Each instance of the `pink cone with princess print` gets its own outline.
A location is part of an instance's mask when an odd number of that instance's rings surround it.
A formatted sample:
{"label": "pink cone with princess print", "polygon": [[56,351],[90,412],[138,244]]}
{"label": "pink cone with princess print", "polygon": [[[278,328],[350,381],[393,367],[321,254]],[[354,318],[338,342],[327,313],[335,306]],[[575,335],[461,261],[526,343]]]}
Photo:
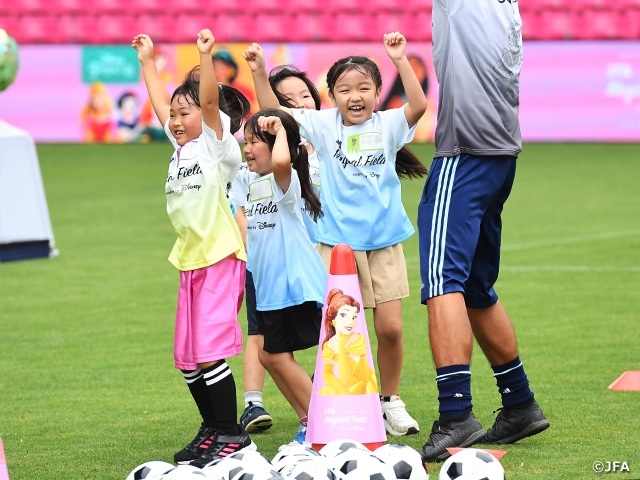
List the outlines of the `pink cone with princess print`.
{"label": "pink cone with princess print", "polygon": [[332,248],[331,263],[327,282],[313,386],[308,416],[308,428],[305,439],[317,450],[335,439],[348,439],[358,441],[373,451],[387,440],[383,420],[378,386],[369,339],[353,250],[348,245],[340,244]]}

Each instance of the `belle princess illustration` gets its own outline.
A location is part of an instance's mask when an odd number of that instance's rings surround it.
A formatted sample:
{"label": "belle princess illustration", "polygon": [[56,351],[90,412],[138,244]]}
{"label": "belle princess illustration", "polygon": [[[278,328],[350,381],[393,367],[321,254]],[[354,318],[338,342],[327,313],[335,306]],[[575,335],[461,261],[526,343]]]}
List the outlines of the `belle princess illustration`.
{"label": "belle princess illustration", "polygon": [[351,395],[377,393],[378,389],[375,373],[367,361],[367,353],[368,343],[362,334],[355,332],[357,317],[360,310],[360,304],[353,297],[346,295],[339,289],[332,289],[329,293],[327,301],[328,305],[324,322],[325,334],[325,341],[322,347],[322,355],[324,363],[324,373],[323,378],[326,384],[319,392],[320,395]]}

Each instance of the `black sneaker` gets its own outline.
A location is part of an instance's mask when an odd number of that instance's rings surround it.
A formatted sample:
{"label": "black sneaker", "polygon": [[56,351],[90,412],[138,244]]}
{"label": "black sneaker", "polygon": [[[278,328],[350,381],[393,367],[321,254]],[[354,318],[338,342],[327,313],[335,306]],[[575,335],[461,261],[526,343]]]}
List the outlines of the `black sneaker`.
{"label": "black sneaker", "polygon": [[265,409],[261,406],[255,405],[250,401],[240,418],[240,422],[245,428],[248,433],[258,433],[269,429],[273,423],[273,419]]}
{"label": "black sneaker", "polygon": [[437,462],[445,460],[452,455],[445,449],[455,447],[469,447],[485,436],[485,431],[472,412],[470,412],[466,420],[458,422],[445,422],[440,420],[436,420],[433,425],[428,441],[423,447],[421,453],[422,457],[425,462]]}
{"label": "black sneaker", "polygon": [[215,429],[206,426],[202,423],[198,432],[194,439],[185,447],[174,455],[174,462],[177,464],[187,464],[194,460],[204,453],[209,446],[215,434]]}
{"label": "black sneaker", "polygon": [[510,444],[529,436],[535,435],[547,429],[550,425],[536,400],[527,408],[523,410],[508,409],[504,408],[498,409],[499,413],[492,427],[487,430],[486,436],[482,439],[481,443],[494,444]]}
{"label": "black sneaker", "polygon": [[250,450],[257,450],[257,446],[250,438],[243,426],[239,425],[241,432],[239,435],[225,435],[216,433],[211,443],[204,453],[190,463],[190,465],[200,468],[202,468],[218,458],[225,457],[235,452],[243,449]]}

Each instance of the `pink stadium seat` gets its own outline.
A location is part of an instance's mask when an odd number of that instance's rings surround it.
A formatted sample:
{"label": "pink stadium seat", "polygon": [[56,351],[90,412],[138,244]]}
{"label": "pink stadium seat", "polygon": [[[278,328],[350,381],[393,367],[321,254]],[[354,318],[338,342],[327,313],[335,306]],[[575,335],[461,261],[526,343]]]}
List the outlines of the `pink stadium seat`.
{"label": "pink stadium seat", "polygon": [[129,0],[93,0],[93,11],[97,14],[103,14],[107,13],[112,14],[131,11],[130,6],[133,2]]}
{"label": "pink stadium seat", "polygon": [[548,40],[560,40],[568,38],[569,32],[568,13],[561,10],[547,10],[540,13],[539,22],[540,33],[538,36],[539,39]]}
{"label": "pink stadium seat", "polygon": [[640,11],[640,0],[619,0],[619,8],[623,10],[634,9],[639,9]]}
{"label": "pink stadium seat", "polygon": [[371,26],[371,41],[378,42],[382,42],[384,34],[396,31],[401,31],[399,16],[400,15],[392,12],[379,12],[373,16]]}
{"label": "pink stadium seat", "polygon": [[432,17],[431,12],[422,12],[415,14],[406,12],[400,15],[400,32],[404,34],[408,41],[432,41]]}
{"label": "pink stadium seat", "polygon": [[289,1],[285,0],[245,0],[243,3],[245,8],[244,9],[247,13],[258,14],[267,12],[274,13],[276,12],[281,13],[287,13],[291,7],[297,9],[295,2],[292,6]]}
{"label": "pink stadium seat", "polygon": [[136,34],[148,34],[154,42],[157,43],[161,41],[161,36],[159,35],[158,24],[155,14],[134,14],[134,21],[130,35],[130,41]]}
{"label": "pink stadium seat", "polygon": [[73,27],[70,17],[63,17],[48,15],[44,16],[36,15],[26,15],[21,17],[19,22],[20,36],[20,41],[17,36],[16,41],[28,44],[62,44],[71,42],[73,38]]}
{"label": "pink stadium seat", "polygon": [[302,12],[294,14],[292,22],[288,29],[291,36],[290,41],[293,42],[309,42],[318,40],[319,36],[319,23],[316,15],[312,13]]}
{"label": "pink stadium seat", "polygon": [[521,11],[522,27],[522,35],[524,40],[539,40],[544,38],[544,29],[542,25],[540,12],[532,11]]}
{"label": "pink stadium seat", "polygon": [[341,27],[338,24],[336,16],[329,12],[317,15],[318,23],[318,40],[326,42],[338,41],[339,39]]}
{"label": "pink stadium seat", "polygon": [[247,22],[246,15],[238,13],[236,14],[216,14],[211,18],[212,30],[216,38],[216,42],[232,42],[239,41],[241,31],[245,31],[245,25]]}
{"label": "pink stadium seat", "polygon": [[427,12],[431,14],[432,10],[432,0],[408,0],[404,2],[401,2],[400,6],[404,11],[416,13]]}
{"label": "pink stadium seat", "polygon": [[587,10],[583,12],[571,12],[569,19],[571,38],[576,39],[606,39],[619,38],[618,34],[618,30],[620,23],[620,13],[616,11],[603,11]]}
{"label": "pink stadium seat", "polygon": [[102,39],[101,43],[112,44],[129,44],[137,31],[134,16],[126,14],[104,14],[97,17],[96,26]]}
{"label": "pink stadium seat", "polygon": [[640,10],[629,10],[622,12],[619,18],[618,33],[619,38],[631,40],[640,40]]}
{"label": "pink stadium seat", "polygon": [[94,15],[78,15],[74,17],[75,23],[75,43],[86,44],[99,44],[103,42],[102,33],[98,28],[98,18]]}
{"label": "pink stadium seat", "polygon": [[364,0],[327,0],[325,3],[326,7],[326,11],[337,14],[344,12],[364,12],[369,10],[368,3]]}
{"label": "pink stadium seat", "polygon": [[52,13],[66,14],[70,13],[75,14],[89,14],[94,13],[93,2],[88,2],[85,0],[51,0],[49,3],[49,12]]}
{"label": "pink stadium seat", "polygon": [[246,26],[241,30],[245,33],[241,36],[241,40],[260,43],[275,42],[284,42],[289,41],[289,36],[288,32],[292,19],[291,15],[284,13],[279,15],[265,12],[259,12],[246,18]]}
{"label": "pink stadium seat", "polygon": [[[170,5],[172,11],[166,11],[163,13],[172,13],[177,15],[185,13],[198,13],[213,14],[218,2],[212,2],[208,0],[171,0]],[[107,1],[109,0],[102,0]]]}
{"label": "pink stadium seat", "polygon": [[0,12],[2,11],[19,15],[24,14],[39,14],[48,13],[55,10],[52,5],[51,1],[47,0],[23,0],[15,2],[8,1],[0,1]]}
{"label": "pink stadium seat", "polygon": [[[208,28],[214,31],[213,26],[213,15],[202,13],[183,13],[176,16],[173,31],[174,38],[171,42],[180,43],[196,43],[198,32],[204,28]],[[214,33],[217,42],[217,35]]]}
{"label": "pink stadium seat", "polygon": [[530,2],[518,2],[520,10],[527,9],[524,7],[525,3],[530,3],[536,7],[531,10],[535,10],[540,12],[546,10],[559,10],[566,9],[565,2],[568,0],[537,0]]}
{"label": "pink stadium seat", "polygon": [[371,40],[371,31],[370,27],[372,22],[372,15],[363,10],[361,13],[352,13],[344,12],[336,15],[335,20],[337,27],[334,31],[335,38],[328,41],[367,41]]}
{"label": "pink stadium seat", "polygon": [[23,43],[23,33],[20,26],[20,20],[18,16],[2,11],[4,12],[0,12],[0,28],[4,29],[11,36],[15,39],[18,44]]}
{"label": "pink stadium seat", "polygon": [[296,0],[295,5],[294,14],[301,13],[309,13],[313,12],[314,13],[319,12],[325,9],[323,0]]}
{"label": "pink stadium seat", "polygon": [[166,13],[173,12],[171,5],[172,2],[163,0],[134,0],[129,2],[129,7],[130,13]]}

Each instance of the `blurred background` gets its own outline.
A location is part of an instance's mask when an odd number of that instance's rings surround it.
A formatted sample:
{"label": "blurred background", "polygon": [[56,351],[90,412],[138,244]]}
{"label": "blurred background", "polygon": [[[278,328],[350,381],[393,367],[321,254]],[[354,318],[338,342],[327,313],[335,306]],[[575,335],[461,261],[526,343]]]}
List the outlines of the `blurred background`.
{"label": "blurred background", "polygon": [[[216,37],[215,62],[218,80],[238,87],[253,101],[253,111],[257,110],[251,75],[240,53],[253,41],[263,44],[270,67],[290,63],[309,73],[323,93],[326,69],[337,59],[347,54],[366,54],[376,59],[382,71],[384,87],[379,109],[394,107],[403,102],[402,86],[396,83],[396,71],[384,52],[381,41],[383,33],[398,30],[408,36],[408,54],[431,103],[419,126],[416,141],[432,142],[437,108],[437,84],[431,58],[431,0],[189,0],[0,0],[0,24],[18,43],[20,67],[12,86],[0,95],[0,119],[29,132],[37,142],[146,142],[165,139],[150,107],[135,52],[129,44],[136,33],[147,33],[155,41],[157,66],[170,89],[179,84],[184,74],[199,61],[195,41],[198,30],[209,27]],[[525,60],[521,78],[521,122],[524,141],[640,141],[640,0],[527,0],[519,2],[525,43]]]}

